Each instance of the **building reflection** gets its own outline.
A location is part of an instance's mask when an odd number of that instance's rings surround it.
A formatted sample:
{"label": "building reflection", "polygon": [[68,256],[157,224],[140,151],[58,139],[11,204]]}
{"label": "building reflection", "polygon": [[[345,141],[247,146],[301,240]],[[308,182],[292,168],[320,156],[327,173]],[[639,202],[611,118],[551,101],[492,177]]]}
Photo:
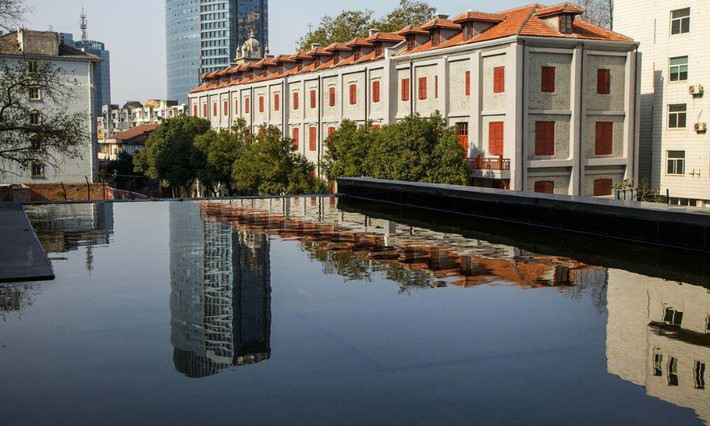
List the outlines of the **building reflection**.
{"label": "building reflection", "polygon": [[609,270],[607,342],[607,359],[609,372],[637,385],[645,387],[647,394],[679,406],[690,408],[706,423],[710,422],[710,395],[707,370],[710,365],[710,290],[703,287],[643,276],[619,270]]}
{"label": "building reflection", "polygon": [[235,229],[229,224],[203,218],[200,203],[170,203],[171,340],[174,348],[173,358],[176,370],[192,378],[210,376],[225,368],[261,362],[270,357],[271,296],[269,246],[268,236],[262,233]]}

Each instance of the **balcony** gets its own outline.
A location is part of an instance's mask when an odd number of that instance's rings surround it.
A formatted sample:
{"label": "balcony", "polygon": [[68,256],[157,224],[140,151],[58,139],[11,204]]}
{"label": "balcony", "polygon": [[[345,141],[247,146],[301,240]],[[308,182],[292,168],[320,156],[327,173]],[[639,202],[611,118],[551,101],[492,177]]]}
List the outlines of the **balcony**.
{"label": "balcony", "polygon": [[473,158],[469,158],[469,162],[474,170],[509,171],[510,169],[510,159],[500,156],[488,158],[484,158],[480,156]]}

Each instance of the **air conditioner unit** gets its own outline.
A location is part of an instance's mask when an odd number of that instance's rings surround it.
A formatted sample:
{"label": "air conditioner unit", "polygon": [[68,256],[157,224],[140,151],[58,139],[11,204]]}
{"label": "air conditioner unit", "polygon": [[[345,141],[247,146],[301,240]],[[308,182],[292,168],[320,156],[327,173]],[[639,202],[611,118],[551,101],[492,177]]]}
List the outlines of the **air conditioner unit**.
{"label": "air conditioner unit", "polygon": [[707,130],[707,124],[704,122],[699,122],[694,124],[694,130],[699,133],[705,133]]}
{"label": "air conditioner unit", "polygon": [[702,95],[704,91],[704,89],[702,85],[691,85],[693,86],[689,86],[689,93],[694,96],[698,95]]}

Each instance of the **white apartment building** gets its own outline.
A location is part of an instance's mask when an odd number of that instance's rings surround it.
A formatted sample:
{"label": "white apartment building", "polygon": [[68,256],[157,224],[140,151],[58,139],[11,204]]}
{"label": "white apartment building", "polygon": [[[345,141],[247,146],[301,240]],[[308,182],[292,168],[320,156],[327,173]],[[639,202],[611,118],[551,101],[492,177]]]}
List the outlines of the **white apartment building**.
{"label": "white apartment building", "polygon": [[185,114],[185,105],[179,105],[177,101],[165,100],[151,99],[142,104],[136,101],[129,101],[121,107],[117,105],[104,105],[102,108],[102,115],[97,118],[97,126],[99,143],[107,143],[107,140],[113,138],[118,134],[127,131],[136,127],[152,124],[158,124],[163,120]]}
{"label": "white apartment building", "polygon": [[20,30],[0,36],[0,61],[5,61],[10,64],[21,59],[32,61],[44,61],[49,62],[58,69],[62,78],[66,78],[66,88],[72,90],[66,104],[57,105],[50,97],[44,95],[42,87],[33,88],[29,93],[29,103],[37,113],[37,117],[41,121],[43,111],[55,110],[60,111],[66,109],[68,114],[85,113],[85,130],[89,137],[80,145],[78,158],[68,158],[60,152],[52,152],[54,159],[51,164],[36,162],[26,169],[13,162],[5,162],[1,168],[6,172],[0,172],[0,184],[58,183],[83,183],[87,177],[92,183],[97,175],[95,118],[93,112],[96,95],[96,65],[102,60],[98,57],[63,44],[59,33],[24,30]]}
{"label": "white apartment building", "polygon": [[707,1],[689,0],[651,0],[641,3],[631,0],[616,0],[614,10],[614,28],[640,42],[639,50],[643,56],[641,68],[641,118],[640,145],[641,175],[649,178],[652,186],[660,189],[663,196],[668,189],[672,204],[710,207],[710,136],[707,132],[707,124],[710,120],[710,99],[704,93],[704,87],[710,88],[710,56],[707,52],[707,41],[710,36],[710,5]]}
{"label": "white apartment building", "polygon": [[241,60],[228,68],[203,75],[204,83],[189,95],[188,113],[210,120],[214,128],[228,129],[237,118],[245,119],[255,132],[261,124],[274,125],[294,140],[300,152],[319,167],[324,153],[324,140],[346,119],[378,126],[396,122],[415,112],[427,117],[438,110],[450,125],[456,127],[460,142],[474,166],[474,183],[481,186],[562,194],[609,196],[613,186],[627,179],[635,183],[638,172],[638,122],[637,45],[632,39],[580,20],[581,8],[564,3],[546,8],[536,4],[496,13],[465,12],[451,20],[440,14],[424,25],[407,27],[395,33],[371,32],[370,36],[324,47],[314,46],[310,51],[249,61],[244,51],[259,51],[251,39],[240,51]]}

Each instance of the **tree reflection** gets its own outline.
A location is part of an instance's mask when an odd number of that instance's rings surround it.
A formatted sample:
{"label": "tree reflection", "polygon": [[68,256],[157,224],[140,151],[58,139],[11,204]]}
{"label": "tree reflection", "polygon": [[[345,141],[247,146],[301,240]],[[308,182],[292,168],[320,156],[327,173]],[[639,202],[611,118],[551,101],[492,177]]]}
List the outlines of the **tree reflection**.
{"label": "tree reflection", "polygon": [[0,317],[2,317],[3,321],[6,321],[6,314],[13,312],[19,312],[33,304],[36,298],[41,292],[39,285],[31,283],[20,283],[18,284],[8,284],[0,285]]}

